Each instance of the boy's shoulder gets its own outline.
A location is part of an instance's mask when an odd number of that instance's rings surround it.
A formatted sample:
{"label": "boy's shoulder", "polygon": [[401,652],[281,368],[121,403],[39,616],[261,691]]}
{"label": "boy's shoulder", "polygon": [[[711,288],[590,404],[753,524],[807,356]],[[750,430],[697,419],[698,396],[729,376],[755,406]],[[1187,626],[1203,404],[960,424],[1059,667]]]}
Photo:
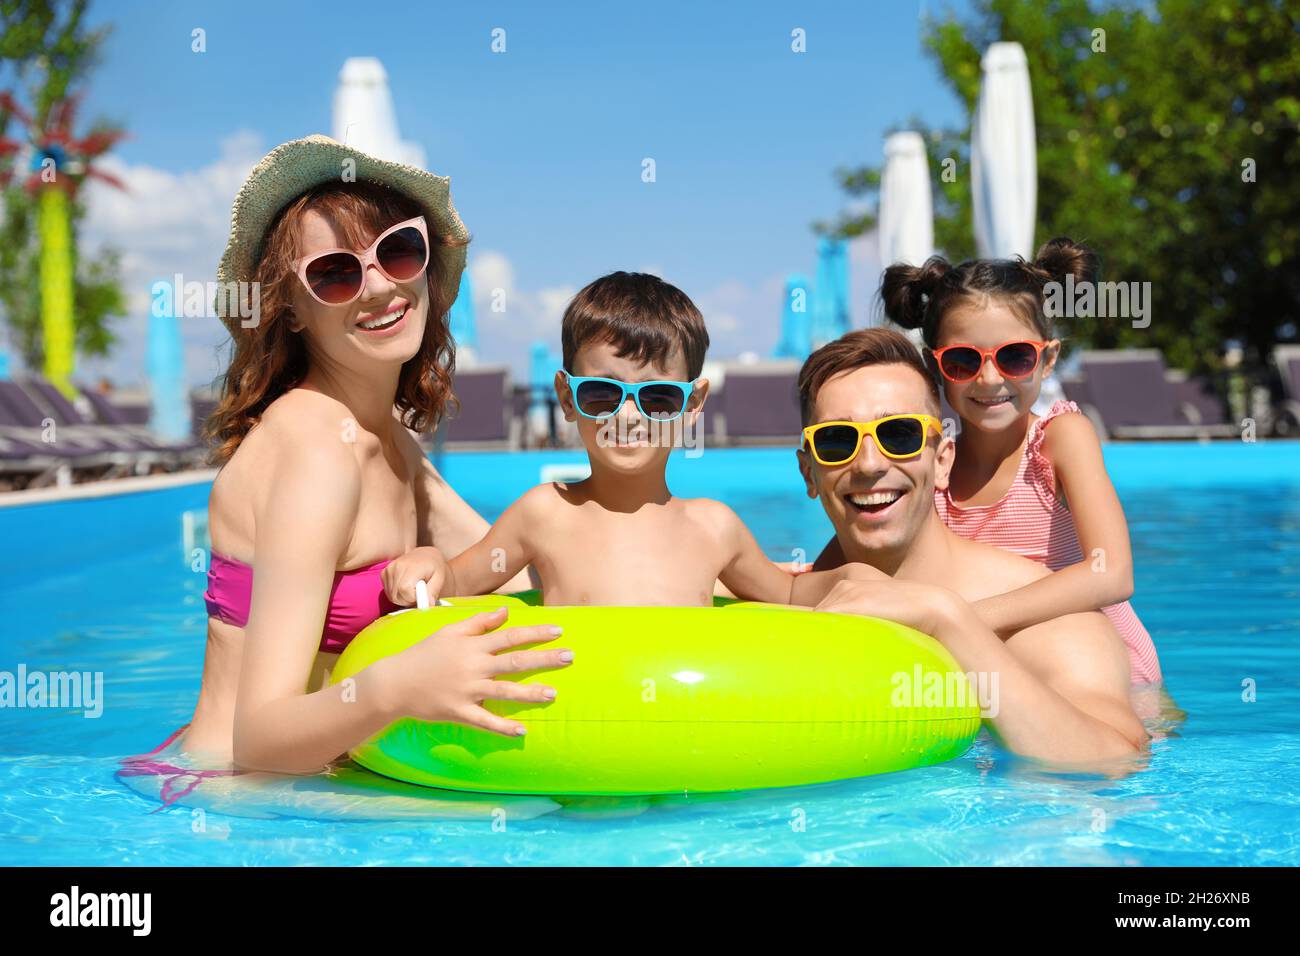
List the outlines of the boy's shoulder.
{"label": "boy's shoulder", "polygon": [[740,519],[733,509],[724,503],[715,499],[705,498],[676,498],[672,499],[684,513],[693,519],[710,525],[716,530],[722,530],[740,524]]}
{"label": "boy's shoulder", "polygon": [[543,539],[555,533],[555,520],[568,505],[554,482],[544,482],[530,488],[517,498],[497,520],[494,524],[512,525],[521,533],[531,536],[540,535]]}
{"label": "boy's shoulder", "polygon": [[566,494],[563,483],[547,481],[533,486],[516,500],[514,507],[530,512],[534,512],[554,508],[560,504],[566,503],[571,496]]}

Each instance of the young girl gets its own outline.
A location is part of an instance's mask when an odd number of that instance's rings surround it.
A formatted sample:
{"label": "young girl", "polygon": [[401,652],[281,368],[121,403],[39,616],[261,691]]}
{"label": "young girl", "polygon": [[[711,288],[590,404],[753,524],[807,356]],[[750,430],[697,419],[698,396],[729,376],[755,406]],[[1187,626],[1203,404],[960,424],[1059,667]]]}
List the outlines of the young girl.
{"label": "young girl", "polygon": [[1044,287],[1072,275],[1076,284],[1095,281],[1098,260],[1088,248],[1060,237],[1045,244],[1032,264],[1019,260],[975,260],[955,266],[936,256],[920,267],[893,265],[886,270],[882,286],[886,315],[900,327],[922,329],[927,362],[939,377],[948,402],[963,422],[948,483],[935,491],[936,507],[945,524],[956,533],[1035,559],[1056,573],[1010,593],[981,601],[976,609],[1001,634],[1070,613],[1099,609],[1108,616],[1128,646],[1133,683],[1160,682],[1161,670],[1152,640],[1128,602],[1133,590],[1132,559],[1125,515],[1107,474],[1096,430],[1073,401],[1057,401],[1041,419],[1030,411],[1059,354],[1060,344],[1044,311]]}

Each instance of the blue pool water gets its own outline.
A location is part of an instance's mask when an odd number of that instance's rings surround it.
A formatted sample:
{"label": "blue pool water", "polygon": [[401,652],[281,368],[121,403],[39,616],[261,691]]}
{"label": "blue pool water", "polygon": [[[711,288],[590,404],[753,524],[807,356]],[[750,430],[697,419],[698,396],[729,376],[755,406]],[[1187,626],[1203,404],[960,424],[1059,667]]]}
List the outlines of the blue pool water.
{"label": "blue pool water", "polygon": [[[1157,641],[1170,693],[1186,718],[1165,723],[1145,768],[1124,776],[1060,775],[1011,757],[983,735],[966,755],[944,765],[824,786],[701,799],[555,801],[543,798],[463,797],[431,791],[368,794],[365,772],[236,788],[206,785],[167,810],[114,776],[118,757],[148,749],[190,716],[197,691],[205,637],[202,575],[191,571],[183,533],[186,512],[199,542],[208,485],[0,510],[0,670],[101,671],[106,703],[98,720],[73,711],[0,709],[0,864],[834,864],[1297,864],[1300,852],[1300,444],[1110,445],[1106,456],[1129,517],[1137,569],[1136,608]],[[735,507],[773,558],[814,557],[830,533],[819,506],[803,497],[789,450],[718,451],[673,463],[670,478],[676,494],[719,497]],[[543,463],[581,460],[565,454],[459,454],[441,463],[453,486],[490,518],[534,482]]]}

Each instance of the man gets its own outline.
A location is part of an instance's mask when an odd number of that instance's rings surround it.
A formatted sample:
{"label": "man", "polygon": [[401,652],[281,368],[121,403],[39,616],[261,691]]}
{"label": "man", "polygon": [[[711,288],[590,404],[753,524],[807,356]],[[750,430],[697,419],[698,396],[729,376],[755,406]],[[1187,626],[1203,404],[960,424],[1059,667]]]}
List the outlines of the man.
{"label": "man", "polygon": [[[945,487],[955,454],[954,443],[933,427],[941,413],[938,388],[915,347],[902,335],[882,328],[854,331],[816,351],[804,364],[798,381],[804,426],[831,421],[869,423],[891,415],[918,414],[933,417],[921,425],[917,452],[887,432],[883,441],[894,457],[883,453],[879,437],[862,433],[856,454],[841,463],[823,464],[805,441],[797,454],[809,496],[820,499],[836,533],[812,567],[821,571],[855,560],[882,571],[881,580],[841,582],[818,609],[898,620],[937,637],[966,672],[997,674],[1000,699],[990,727],[1009,749],[1028,756],[1066,763],[1089,762],[1134,754],[1145,746],[1147,735],[1131,704],[1128,654],[1120,637],[1101,612],[1071,614],[1000,637],[981,621],[972,604],[987,597],[1011,591],[1051,572],[1018,555],[957,536],[945,527],[934,508],[934,489]],[[821,456],[837,459],[852,453],[851,429],[839,431],[840,451]]]}

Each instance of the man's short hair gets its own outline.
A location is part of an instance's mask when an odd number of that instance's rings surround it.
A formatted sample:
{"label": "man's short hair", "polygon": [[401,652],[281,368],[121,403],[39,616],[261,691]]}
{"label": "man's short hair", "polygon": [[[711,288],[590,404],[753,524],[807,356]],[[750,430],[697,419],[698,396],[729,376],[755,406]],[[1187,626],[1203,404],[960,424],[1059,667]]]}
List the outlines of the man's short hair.
{"label": "man's short hair", "polygon": [[805,426],[810,424],[811,412],[818,392],[829,379],[838,374],[864,367],[888,364],[902,364],[914,370],[926,384],[929,398],[927,411],[937,415],[941,414],[940,394],[937,382],[923,360],[916,346],[902,334],[886,328],[870,328],[852,331],[814,351],[803,364],[798,377],[798,390],[802,422]]}

